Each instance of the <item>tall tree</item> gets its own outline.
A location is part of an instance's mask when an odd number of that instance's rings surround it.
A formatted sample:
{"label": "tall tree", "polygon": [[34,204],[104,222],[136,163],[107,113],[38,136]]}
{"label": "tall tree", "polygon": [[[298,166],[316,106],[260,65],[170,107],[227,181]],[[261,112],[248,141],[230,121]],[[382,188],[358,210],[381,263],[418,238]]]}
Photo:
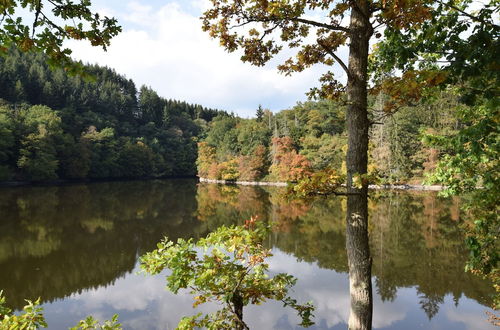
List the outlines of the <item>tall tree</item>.
{"label": "tall tree", "polygon": [[[277,67],[281,72],[287,75],[304,70],[316,64],[321,64],[332,67],[337,63],[347,76],[347,83],[338,81],[331,70],[320,76],[321,87],[311,89],[309,96],[332,99],[347,93],[347,106],[346,117],[348,133],[347,169],[347,193],[349,197],[347,215],[348,253],[351,287],[351,311],[348,328],[355,329],[371,329],[372,298],[371,293],[371,264],[368,247],[356,245],[367,238],[367,183],[364,179],[367,172],[369,120],[367,102],[369,71],[368,66],[371,40],[374,35],[378,39],[383,35],[377,30],[385,28],[389,31],[417,30],[424,24],[433,25],[433,15],[444,15],[468,5],[471,1],[437,1],[421,0],[412,1],[402,0],[291,0],[286,1],[222,0],[211,0],[212,6],[203,15],[203,29],[213,37],[219,39],[223,47],[231,52],[240,48],[244,51],[241,60],[261,67],[285,47],[292,49],[300,48],[294,56]],[[400,103],[417,99],[421,96],[419,82],[426,84],[436,84],[443,80],[428,72],[420,73],[406,72],[402,77],[385,86],[391,87],[394,98],[391,103],[394,109]],[[347,44],[349,51],[347,63],[338,55],[338,49]],[[453,31],[454,38],[460,38],[460,31]],[[412,84],[401,84],[401,78],[412,82]]]}
{"label": "tall tree", "polygon": [[259,104],[258,109],[256,111],[256,116],[257,122],[261,122],[263,121],[264,111],[262,107],[263,106]]}

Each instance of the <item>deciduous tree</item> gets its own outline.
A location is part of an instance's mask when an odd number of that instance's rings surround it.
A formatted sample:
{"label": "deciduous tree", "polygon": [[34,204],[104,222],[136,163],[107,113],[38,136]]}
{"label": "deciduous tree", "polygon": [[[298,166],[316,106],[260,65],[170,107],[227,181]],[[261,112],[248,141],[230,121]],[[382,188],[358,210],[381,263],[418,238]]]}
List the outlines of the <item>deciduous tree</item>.
{"label": "deciduous tree", "polygon": [[[348,134],[347,167],[347,193],[353,197],[348,200],[347,221],[348,247],[352,302],[349,328],[371,328],[371,311],[372,307],[370,270],[371,266],[367,243],[367,180],[361,179],[361,185],[353,184],[354,178],[362,178],[367,174],[369,125],[367,102],[369,70],[370,39],[382,37],[381,28],[385,28],[385,33],[389,38],[401,31],[403,35],[411,40],[416,40],[414,31],[427,27],[440,27],[433,16],[444,17],[457,12],[461,15],[467,15],[463,8],[471,3],[467,0],[460,1],[352,0],[292,0],[288,1],[212,0],[212,7],[203,14],[203,27],[211,36],[220,40],[222,46],[229,51],[242,50],[241,60],[261,67],[285,47],[296,51],[295,55],[278,66],[279,70],[286,74],[303,71],[316,64],[331,66],[338,64],[348,78],[345,85],[337,79],[331,70],[320,76],[320,87],[311,89],[309,95],[324,98],[337,98],[346,93],[347,109],[346,115]],[[417,72],[408,70],[402,76],[385,84],[386,93],[393,96],[389,112],[408,101],[418,100],[423,86],[437,84],[443,81],[443,75],[428,71]],[[464,29],[444,29],[451,32],[450,41],[458,40]],[[350,51],[346,63],[337,52],[341,46],[347,46]],[[429,33],[424,36],[431,40],[438,40],[435,45],[442,45],[444,40],[440,34],[433,35]],[[404,63],[408,58],[405,48],[400,47],[395,54]],[[483,23],[482,18],[472,16],[479,24]],[[443,20],[453,27],[453,21]]]}

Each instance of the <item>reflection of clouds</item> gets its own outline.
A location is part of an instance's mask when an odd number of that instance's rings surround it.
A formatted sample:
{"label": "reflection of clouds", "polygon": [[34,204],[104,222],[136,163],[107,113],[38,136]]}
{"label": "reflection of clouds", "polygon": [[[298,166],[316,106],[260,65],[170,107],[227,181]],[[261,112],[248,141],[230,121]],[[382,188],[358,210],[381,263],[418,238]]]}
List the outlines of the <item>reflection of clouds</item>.
{"label": "reflection of clouds", "polygon": [[[332,327],[340,323],[347,323],[349,312],[349,286],[348,279],[346,274],[341,274],[328,270],[319,268],[315,263],[297,262],[295,257],[286,254],[278,250],[273,250],[274,255],[270,260],[270,270],[273,272],[286,272],[295,276],[298,280],[296,285],[292,290],[291,295],[301,303],[309,301],[313,301],[315,308],[314,314],[316,325],[325,321],[328,327]],[[292,310],[290,317],[293,320],[298,319]]]}
{"label": "reflection of clouds", "polygon": [[123,279],[117,280],[114,285],[103,290],[100,289],[88,291],[73,297],[72,299],[82,302],[83,308],[96,310],[103,307],[103,305],[109,305],[116,309],[131,311],[142,310],[146,309],[150,301],[159,299],[159,288],[165,287],[164,278],[159,276],[153,276],[147,279],[141,280],[142,275],[134,276],[128,276]]}
{"label": "reflection of clouds", "polygon": [[[167,291],[165,287],[166,282],[164,274],[155,276],[137,275],[138,267],[133,273],[122,279],[117,280],[113,286],[89,291],[74,296],[70,299],[78,302],[77,309],[87,315],[92,315],[101,320],[109,318],[109,314],[118,313],[120,323],[127,329],[174,329],[181,317],[199,312],[206,312],[210,311],[210,306],[203,306],[195,310],[192,308],[193,298],[185,291],[175,295]],[[103,310],[107,311],[104,315]]]}
{"label": "reflection of clouds", "polygon": [[398,298],[392,302],[382,302],[379,295],[374,294],[374,307],[373,318],[372,322],[373,328],[380,328],[387,327],[393,324],[398,321],[406,319],[407,313],[407,305],[400,302]]}
{"label": "reflection of clouds", "polygon": [[[337,273],[333,271],[319,268],[316,264],[312,264],[303,262],[296,262],[295,258],[280,251],[274,250],[274,256],[270,261],[270,267],[271,271],[287,272],[297,277],[298,281],[295,289],[295,293],[301,302],[312,300],[316,308],[314,313],[316,317],[316,324],[325,324],[329,328],[333,327],[340,324],[347,324],[349,316],[350,306],[350,299],[348,275],[344,273]],[[374,306],[373,327],[376,328],[386,327],[406,317],[407,306],[399,301],[388,303],[382,302],[379,295],[374,294]]]}
{"label": "reflection of clouds", "polygon": [[[182,291],[176,296],[165,289],[165,274],[154,276],[136,275],[137,267],[133,273],[116,280],[113,286],[88,291],[72,296],[70,308],[65,307],[64,312],[72,314],[68,326],[76,324],[76,321],[86,315],[92,315],[101,320],[110,318],[112,314],[118,313],[120,323],[127,329],[174,329],[181,317],[212,310],[214,305],[202,305],[195,309],[192,308],[193,298],[186,291]],[[314,313],[316,325],[312,329],[339,329],[347,327],[350,305],[348,274],[320,268],[315,263],[297,262],[295,257],[275,249],[273,257],[269,260],[271,273],[286,272],[298,277],[298,282],[290,293],[300,304],[312,300],[316,308]],[[485,321],[484,308],[471,299],[461,303],[459,308],[452,307],[452,303],[446,304],[439,316],[429,322],[418,304],[417,292],[415,288],[400,288],[396,299],[392,302],[383,302],[378,294],[374,293],[374,304],[373,327],[394,329],[409,328],[424,324],[430,328],[445,329],[451,324],[469,329],[489,329]],[[247,306],[244,311],[244,318],[252,329],[295,329],[300,320],[292,308],[284,308],[281,302],[271,301],[259,306]]]}
{"label": "reflection of clouds", "polygon": [[473,301],[467,298],[463,298],[459,306],[455,308],[451,303],[446,305],[441,312],[450,320],[463,324],[465,329],[471,330],[480,329],[486,330],[490,329],[492,330],[499,329],[487,321],[488,318],[485,311],[492,311],[492,310],[483,306],[479,305]]}

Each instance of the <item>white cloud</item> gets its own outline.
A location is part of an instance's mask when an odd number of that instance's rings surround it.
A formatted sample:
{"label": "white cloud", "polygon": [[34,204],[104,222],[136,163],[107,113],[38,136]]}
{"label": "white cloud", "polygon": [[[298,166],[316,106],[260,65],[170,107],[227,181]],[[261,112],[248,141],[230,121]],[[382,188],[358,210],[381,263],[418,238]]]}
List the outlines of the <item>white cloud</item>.
{"label": "white cloud", "polygon": [[110,9],[96,1],[95,8],[99,11],[114,14],[123,26],[123,32],[113,40],[107,53],[80,42],[72,41],[67,44],[74,50],[73,56],[86,62],[110,66],[135,81],[138,87],[143,84],[153,87],[162,97],[178,99],[235,112],[243,116],[252,116],[259,103],[274,110],[280,110],[294,105],[296,101],[306,100],[305,92],[316,84],[323,68],[314,68],[290,77],[285,77],[277,72],[275,64],[259,68],[241,62],[238,54],[229,54],[221,48],[216,40],[211,40],[206,33],[201,30],[201,21],[198,17],[206,6],[206,0],[193,0],[187,7],[177,1],[156,7],[135,2],[129,2],[121,8],[117,7]]}

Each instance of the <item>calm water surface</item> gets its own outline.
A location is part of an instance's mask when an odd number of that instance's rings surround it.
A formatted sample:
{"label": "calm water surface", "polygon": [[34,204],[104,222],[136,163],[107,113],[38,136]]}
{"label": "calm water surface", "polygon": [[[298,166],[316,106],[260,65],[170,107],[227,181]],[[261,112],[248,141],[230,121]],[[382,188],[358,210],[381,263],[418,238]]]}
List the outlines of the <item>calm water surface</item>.
{"label": "calm water surface", "polygon": [[[4,290],[8,305],[16,310],[22,308],[25,299],[41,298],[50,329],[67,329],[89,314],[104,320],[116,313],[125,329],[174,329],[180,317],[198,312],[192,309],[192,297],[187,294],[174,295],[165,290],[165,275],[149,276],[138,274],[138,257],[148,251],[163,237],[176,238],[201,237],[223,224],[241,223],[253,215],[275,223],[275,230],[266,243],[273,248],[274,256],[270,261],[272,272],[289,272],[299,279],[292,295],[300,301],[312,300],[316,307],[316,329],[345,329],[349,311],[349,294],[345,245],[345,199],[336,197],[309,200],[287,200],[279,188],[269,189],[199,184],[194,180],[166,180],[161,181],[100,183],[54,187],[0,188],[0,290]],[[442,199],[431,193],[386,193],[372,194],[369,204],[370,220],[370,243],[373,260],[374,311],[373,327],[383,329],[494,329],[486,320],[493,293],[490,284],[463,271],[467,256],[459,226],[461,221],[458,200]],[[277,303],[268,303],[264,306],[246,308],[244,317],[253,329],[295,329],[298,320],[294,313]],[[205,312],[210,306],[197,308]]]}

